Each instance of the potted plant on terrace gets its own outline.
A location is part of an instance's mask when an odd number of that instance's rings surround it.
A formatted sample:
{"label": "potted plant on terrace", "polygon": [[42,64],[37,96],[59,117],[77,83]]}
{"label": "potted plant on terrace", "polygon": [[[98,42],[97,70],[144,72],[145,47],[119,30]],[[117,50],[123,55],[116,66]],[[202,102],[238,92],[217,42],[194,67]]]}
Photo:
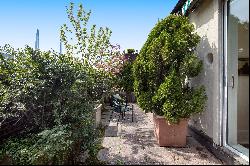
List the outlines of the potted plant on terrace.
{"label": "potted plant on terrace", "polygon": [[193,25],[189,23],[188,17],[176,15],[171,15],[157,23],[150,33],[147,39],[133,65],[134,85],[134,89],[138,104],[145,112],[153,112],[154,116],[155,135],[160,146],[172,146],[181,147],[186,145],[186,137],[188,120],[192,114],[203,111],[206,100],[205,87],[201,86],[195,88],[189,86],[189,79],[198,75],[202,68],[202,61],[198,59],[194,52],[196,47],[199,42],[200,38],[194,31]]}

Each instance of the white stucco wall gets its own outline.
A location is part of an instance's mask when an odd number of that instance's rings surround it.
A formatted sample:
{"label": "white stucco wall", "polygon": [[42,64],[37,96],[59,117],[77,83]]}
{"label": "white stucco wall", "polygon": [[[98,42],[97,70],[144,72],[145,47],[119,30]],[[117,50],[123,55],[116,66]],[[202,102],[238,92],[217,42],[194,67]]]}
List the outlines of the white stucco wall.
{"label": "white stucco wall", "polygon": [[[193,86],[201,85],[205,85],[206,93],[208,98],[205,111],[197,115],[194,115],[192,119],[190,120],[190,124],[197,129],[202,131],[208,136],[213,139],[216,144],[220,144],[220,134],[221,130],[220,123],[220,64],[220,56],[222,56],[220,46],[221,45],[220,40],[220,24],[221,24],[219,19],[220,15],[219,0],[202,0],[197,8],[193,12],[189,14],[190,21],[195,25],[196,31],[200,36],[201,38],[200,44],[197,48],[197,53],[201,60],[203,60],[203,71],[197,77],[192,79],[191,84]],[[208,54],[212,55],[213,62],[209,62],[209,58]],[[211,55],[210,58],[211,61]]]}

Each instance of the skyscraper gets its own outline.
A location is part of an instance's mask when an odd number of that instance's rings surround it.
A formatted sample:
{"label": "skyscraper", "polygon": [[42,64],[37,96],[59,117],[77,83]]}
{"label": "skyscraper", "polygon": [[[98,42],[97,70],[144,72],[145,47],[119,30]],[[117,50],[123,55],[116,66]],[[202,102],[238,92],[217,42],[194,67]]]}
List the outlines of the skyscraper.
{"label": "skyscraper", "polygon": [[36,35],[35,48],[35,49],[39,49],[39,30],[37,29]]}

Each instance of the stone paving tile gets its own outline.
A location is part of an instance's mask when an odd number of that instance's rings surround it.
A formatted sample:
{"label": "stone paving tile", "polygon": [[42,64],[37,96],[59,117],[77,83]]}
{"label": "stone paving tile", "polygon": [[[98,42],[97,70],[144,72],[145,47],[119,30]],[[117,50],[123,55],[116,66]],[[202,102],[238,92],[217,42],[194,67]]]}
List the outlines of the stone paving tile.
{"label": "stone paving tile", "polygon": [[[153,123],[152,119],[153,117],[152,113],[145,113],[134,103],[134,122],[131,121],[131,113],[126,113],[125,119],[117,123],[117,115],[113,115],[110,124],[106,130],[110,130],[113,126],[113,131],[105,133],[102,145],[104,148],[98,154],[98,159],[112,165],[122,164],[128,165],[132,164],[141,165],[181,165],[220,165],[223,163],[214,157],[208,150],[197,142],[194,138],[189,135],[187,137],[187,146],[183,148],[175,148],[159,147],[154,136]],[[112,137],[108,134],[111,133]]]}

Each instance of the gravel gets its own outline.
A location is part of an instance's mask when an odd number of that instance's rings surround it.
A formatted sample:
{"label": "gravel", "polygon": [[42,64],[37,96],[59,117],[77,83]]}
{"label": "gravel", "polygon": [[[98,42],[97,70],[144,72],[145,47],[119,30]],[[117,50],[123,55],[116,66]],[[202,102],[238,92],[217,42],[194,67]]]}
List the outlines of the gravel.
{"label": "gravel", "polygon": [[127,112],[124,120],[118,121],[118,114],[114,113],[108,126],[105,132],[105,136],[102,143],[103,149],[99,151],[98,155],[98,159],[108,164],[115,165],[182,165],[219,165],[223,164],[220,160],[216,159],[211,153],[191,136],[189,134],[187,137],[187,143],[186,147],[182,148],[175,148],[159,147],[154,136],[153,123],[153,117],[152,113],[145,113],[134,103],[134,120],[132,123],[131,116],[131,112]]}

